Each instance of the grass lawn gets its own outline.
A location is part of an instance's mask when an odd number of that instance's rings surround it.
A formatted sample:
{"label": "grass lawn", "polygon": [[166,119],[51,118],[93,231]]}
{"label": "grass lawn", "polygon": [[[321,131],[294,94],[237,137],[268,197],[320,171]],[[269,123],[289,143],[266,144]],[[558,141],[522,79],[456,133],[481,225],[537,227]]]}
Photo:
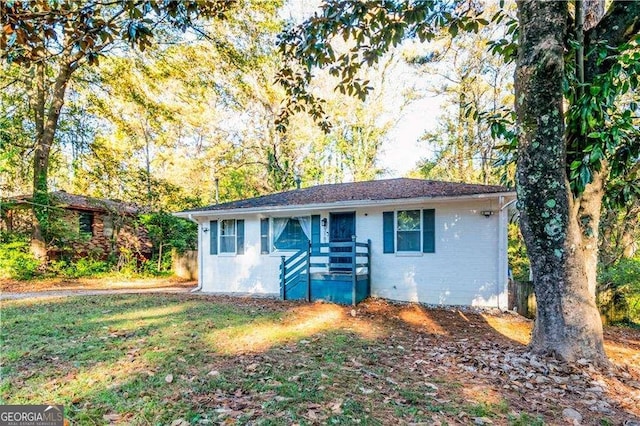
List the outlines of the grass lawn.
{"label": "grass lawn", "polygon": [[385,424],[421,422],[428,424],[501,424],[524,425],[564,423],[562,411],[569,407],[583,414],[583,424],[617,424],[640,417],[640,331],[631,329],[607,329],[607,351],[618,367],[603,372],[587,365],[568,366],[525,353],[531,323],[511,314],[484,314],[454,310],[430,310],[413,305],[395,305],[373,300],[353,308],[324,304],[305,304],[258,299],[155,294],[99,296],[1,302],[1,370],[0,399],[7,404],[52,403],[65,405],[65,414],[72,424],[334,424]]}

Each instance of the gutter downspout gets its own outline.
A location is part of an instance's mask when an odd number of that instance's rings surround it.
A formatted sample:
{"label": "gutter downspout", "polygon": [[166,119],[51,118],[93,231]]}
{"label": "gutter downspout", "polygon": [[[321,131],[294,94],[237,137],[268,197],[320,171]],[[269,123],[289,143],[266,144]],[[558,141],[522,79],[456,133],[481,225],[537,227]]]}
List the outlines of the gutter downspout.
{"label": "gutter downspout", "polygon": [[509,281],[508,277],[509,273],[508,258],[507,254],[508,250],[507,221],[508,223],[507,213],[505,209],[518,200],[516,198],[502,205],[504,198],[502,196],[498,199],[501,206],[499,210],[498,221],[498,247],[499,251],[498,260],[498,286],[503,290],[498,294],[503,294],[503,297],[498,296],[498,308],[504,311],[509,309],[508,304],[508,287]]}
{"label": "gutter downspout", "polygon": [[193,218],[192,214],[188,214],[188,219],[192,221],[198,225],[198,285],[196,288],[191,290],[191,292],[197,292],[202,290],[203,259],[202,240],[202,227],[198,221]]}

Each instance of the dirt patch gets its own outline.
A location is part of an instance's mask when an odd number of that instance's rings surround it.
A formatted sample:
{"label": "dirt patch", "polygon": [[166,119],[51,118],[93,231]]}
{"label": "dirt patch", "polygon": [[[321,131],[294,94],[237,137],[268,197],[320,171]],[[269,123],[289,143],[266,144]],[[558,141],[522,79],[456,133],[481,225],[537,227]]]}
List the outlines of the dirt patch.
{"label": "dirt patch", "polygon": [[24,281],[20,281],[8,279],[0,279],[0,292],[23,293],[27,293],[62,290],[112,290],[166,288],[166,287],[183,288],[192,288],[197,286],[197,282],[192,280],[187,280],[176,277],[142,278],[106,277],[101,278],[79,278],[75,279],[67,278],[56,278]]}
{"label": "dirt patch", "polygon": [[509,406],[530,413],[540,413],[547,421],[564,419],[563,411],[569,409],[580,412],[585,424],[596,423],[604,419],[617,424],[640,419],[640,330],[623,327],[605,327],[605,349],[614,366],[608,369],[599,369],[585,362],[570,364],[562,363],[552,358],[540,357],[527,352],[533,321],[511,313],[475,311],[467,308],[431,309],[415,305],[393,304],[380,300],[372,300],[358,306],[358,314],[378,322],[389,322],[394,332],[394,345],[399,343],[412,353],[397,369],[420,370],[458,380],[464,384],[464,395],[472,401],[490,403],[498,394],[507,401]]}
{"label": "dirt patch", "polygon": [[[586,362],[563,363],[553,358],[534,355],[526,351],[534,322],[516,314],[461,308],[427,308],[416,304],[393,303],[377,299],[370,299],[354,308],[318,303],[310,305],[291,304],[282,324],[283,328],[307,324],[310,317],[321,318],[331,315],[331,328],[352,332],[354,342],[340,368],[344,378],[327,386],[338,402],[341,394],[365,406],[367,398],[377,401],[369,412],[384,425],[411,419],[429,424],[599,424],[625,425],[640,421],[640,330],[618,327],[605,327],[606,351],[613,364],[609,369],[598,368]],[[261,376],[261,369],[292,372],[287,380],[298,383],[307,375],[316,374],[302,359],[322,359],[327,356],[330,331],[324,324],[313,331],[313,337],[270,349],[243,344],[234,347],[234,356],[211,368],[223,371],[233,368],[250,378]],[[262,401],[258,396],[236,390],[237,394],[197,395],[197,399],[205,405],[223,406],[239,416],[248,401]],[[334,400],[328,407],[322,404],[308,404],[308,413],[301,415],[312,423],[329,421],[338,404]],[[277,309],[282,302],[241,299],[236,302],[243,306],[259,305],[263,309]],[[250,334],[236,337],[235,343],[258,340]],[[358,352],[355,343],[360,337],[370,342]],[[353,393],[353,383],[356,379],[361,385],[357,394]],[[260,414],[260,409],[254,405],[253,411]],[[221,301],[215,295],[210,301]],[[314,368],[322,370],[322,362]]]}

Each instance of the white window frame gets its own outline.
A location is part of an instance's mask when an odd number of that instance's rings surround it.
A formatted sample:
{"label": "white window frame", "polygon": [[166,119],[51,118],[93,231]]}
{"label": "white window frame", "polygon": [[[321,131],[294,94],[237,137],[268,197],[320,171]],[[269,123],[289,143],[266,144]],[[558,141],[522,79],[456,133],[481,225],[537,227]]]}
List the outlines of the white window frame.
{"label": "white window frame", "polygon": [[[400,255],[422,255],[423,241],[423,209],[403,209],[395,211],[394,217],[395,221],[394,226],[395,224],[394,234],[396,253]],[[409,212],[411,211],[417,211],[419,215],[419,229],[416,231],[400,231],[399,226],[399,212]],[[417,250],[401,250],[398,243],[398,232],[418,232],[418,242],[419,242]]]}
{"label": "white window frame", "polygon": [[[218,255],[227,256],[237,255],[237,219],[222,219],[217,223],[219,223],[218,228],[218,242],[217,240],[218,248]],[[234,231],[233,235],[226,235],[223,237],[233,237],[233,251],[222,251],[222,243],[223,233],[222,235],[223,227],[223,223],[226,221],[233,222],[233,231]]]}

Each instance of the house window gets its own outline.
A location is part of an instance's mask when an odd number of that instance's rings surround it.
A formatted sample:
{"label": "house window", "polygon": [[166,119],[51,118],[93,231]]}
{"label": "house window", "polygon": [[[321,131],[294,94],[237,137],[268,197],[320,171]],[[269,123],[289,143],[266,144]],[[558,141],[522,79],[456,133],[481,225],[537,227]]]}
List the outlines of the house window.
{"label": "house window", "polygon": [[222,220],[220,226],[220,253],[236,253],[236,220],[232,219],[228,219],[226,220]]}
{"label": "house window", "polygon": [[93,235],[93,226],[94,216],[92,212],[79,212],[79,233]]}
{"label": "house window", "polygon": [[310,217],[299,217],[295,218],[273,218],[273,247],[277,250],[299,250],[304,249],[308,246],[309,240],[309,236],[311,232],[311,222]]}
{"label": "house window", "polygon": [[397,252],[421,252],[421,217],[420,210],[405,210],[397,212],[397,237]]}
{"label": "house window", "polygon": [[239,255],[244,254],[244,219],[226,219],[221,221],[215,220],[209,221],[209,228],[203,228],[203,232],[209,232],[210,236],[209,242],[211,255],[217,255],[218,253],[235,254]]}
{"label": "house window", "polygon": [[260,222],[261,236],[260,240],[261,242],[261,254],[269,254],[270,250],[269,239],[269,218],[262,218]]}
{"label": "house window", "polygon": [[424,253],[435,253],[436,243],[435,209],[426,209],[422,210],[406,210],[394,212],[393,211],[383,212],[382,218],[383,232],[383,253],[416,253],[421,251]]}
{"label": "house window", "polygon": [[107,237],[108,238],[112,237],[114,232],[113,229],[113,220],[112,216],[106,215],[105,214],[102,218],[103,224],[103,236]]}

